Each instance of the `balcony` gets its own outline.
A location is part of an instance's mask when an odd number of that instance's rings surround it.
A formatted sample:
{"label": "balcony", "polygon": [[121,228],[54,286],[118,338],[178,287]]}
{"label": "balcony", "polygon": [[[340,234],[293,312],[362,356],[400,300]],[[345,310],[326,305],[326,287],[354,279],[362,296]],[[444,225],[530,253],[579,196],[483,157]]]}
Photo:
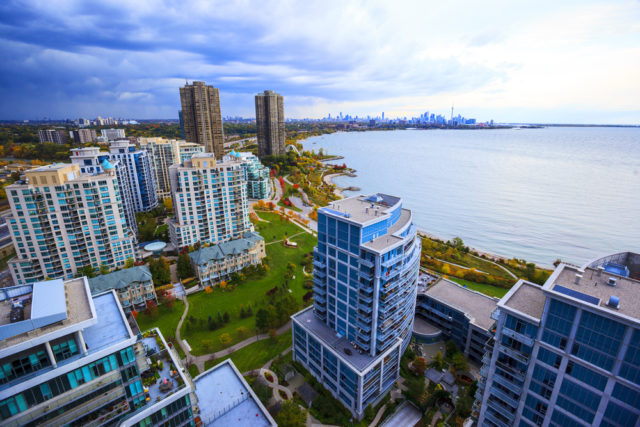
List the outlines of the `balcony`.
{"label": "balcony", "polygon": [[503,421],[498,418],[487,410],[486,412],[485,410],[485,419],[489,421],[495,425],[500,427],[509,424],[509,422],[507,421]]}
{"label": "balcony", "polygon": [[504,327],[502,329],[502,334],[521,342],[527,346],[532,347],[534,343],[533,339],[528,337],[508,328]]}
{"label": "balcony", "polygon": [[365,312],[366,313],[372,313],[372,307],[369,305],[367,305],[359,303],[358,305],[358,309]]}
{"label": "balcony", "polygon": [[359,318],[357,322],[356,321],[356,326],[360,329],[364,330],[366,332],[370,332],[371,330],[371,329],[370,325],[364,322],[362,322]]}
{"label": "balcony", "polygon": [[510,381],[501,375],[497,372],[495,372],[493,377],[493,381],[507,388],[511,391],[516,394],[520,394],[522,391],[521,386]]}
{"label": "balcony", "polygon": [[[489,397],[490,406],[498,411],[502,415],[511,419],[512,420],[518,406],[518,402],[508,397],[506,394],[499,391],[492,387],[490,390],[490,399]],[[496,396],[506,403],[506,404],[499,401]]]}
{"label": "balcony", "polygon": [[395,264],[400,261],[401,261],[404,256],[403,254],[398,254],[381,263],[381,266],[387,268]]}
{"label": "balcony", "polygon": [[526,377],[526,373],[522,371],[516,367],[511,366],[505,363],[498,360],[495,365],[503,369],[508,373],[521,381],[524,381]]}
{"label": "balcony", "polygon": [[326,295],[326,291],[324,288],[324,287],[315,286],[313,289],[313,291],[315,296],[324,296]]}
{"label": "balcony", "polygon": [[372,261],[360,258],[359,261],[360,265],[370,268],[373,268],[375,264]]}
{"label": "balcony", "polygon": [[529,357],[518,350],[512,349],[512,348],[502,345],[499,347],[500,351],[524,364],[528,364],[529,362]]}
{"label": "balcony", "polygon": [[319,304],[323,304],[326,303],[326,299],[322,296],[317,294],[314,296],[315,301],[319,303]]}
{"label": "balcony", "polygon": [[322,269],[326,268],[326,264],[324,262],[314,259],[313,261],[313,265],[317,267]]}

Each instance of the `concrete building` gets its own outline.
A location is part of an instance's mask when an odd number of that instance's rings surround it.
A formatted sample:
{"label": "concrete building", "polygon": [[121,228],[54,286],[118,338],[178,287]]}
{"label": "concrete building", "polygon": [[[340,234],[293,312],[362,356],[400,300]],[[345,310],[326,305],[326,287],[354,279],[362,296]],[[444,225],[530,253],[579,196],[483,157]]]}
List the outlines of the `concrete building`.
{"label": "concrete building", "polygon": [[137,310],[144,310],[147,306],[147,301],[158,302],[151,273],[147,265],[142,265],[112,272],[104,275],[100,275],[89,279],[89,284],[92,295],[97,295],[112,290],[116,291],[120,304],[126,311]]}
{"label": "concrete building", "polygon": [[202,248],[189,254],[193,267],[202,286],[214,285],[223,280],[228,280],[233,273],[238,272],[251,265],[258,265],[266,255],[264,239],[260,235],[255,232],[247,232],[242,238],[228,241]]}
{"label": "concrete building", "polygon": [[48,142],[58,144],[66,144],[69,136],[68,131],[64,130],[52,129],[48,129],[44,130],[39,130],[38,132],[39,142],[41,143]]}
{"label": "concrete building", "polygon": [[381,399],[399,376],[400,358],[410,342],[414,318],[421,245],[410,210],[403,209],[401,198],[383,194],[376,194],[369,197],[359,196],[332,202],[329,206],[318,210],[318,244],[314,251],[314,305],[292,316],[293,328],[293,359],[301,363],[338,399],[360,420],[363,416],[365,408]]}
{"label": "concrete building", "polygon": [[110,143],[110,159],[120,161],[123,168],[127,169],[126,179],[129,187],[132,200],[133,208],[135,212],[148,212],[158,206],[158,197],[156,180],[155,175],[152,170],[150,157],[147,151],[137,149],[134,144],[127,140],[114,141]]}
{"label": "concrete building", "polygon": [[135,258],[135,237],[126,223],[119,185],[114,170],[109,168],[103,173],[95,175],[82,175],[76,164],[55,164],[30,170],[25,173],[27,179],[6,187],[11,209],[9,221],[16,256],[8,264],[15,284],[31,283],[50,278],[72,278],[85,266],[100,267],[103,263],[113,269],[124,266],[128,258]]}
{"label": "concrete building", "polygon": [[192,142],[204,145],[207,153],[214,153],[217,159],[221,160],[224,153],[224,136],[220,104],[219,89],[200,81],[193,81],[191,85],[187,84],[180,89],[180,96],[182,108],[182,116],[185,138],[187,142]]}
{"label": "concrete building", "polygon": [[72,131],[73,138],[76,143],[83,144],[93,142],[97,140],[97,135],[95,129],[78,129]]}
{"label": "concrete building", "polygon": [[[169,346],[157,328],[138,335],[134,320],[130,325],[113,291],[91,296],[87,279],[83,277],[64,282],[58,280],[0,289],[0,423],[4,426],[116,425],[125,427],[168,426],[208,426],[237,425],[276,426],[272,419],[229,359],[192,380],[182,365],[176,350]],[[160,379],[148,381],[156,375]]]}
{"label": "concrete building", "polygon": [[126,138],[124,129],[115,129],[111,128],[113,129],[102,129],[101,132],[101,136],[109,141],[113,141]]}
{"label": "concrete building", "polygon": [[239,162],[217,162],[213,153],[195,154],[190,160],[181,165],[170,166],[170,174],[174,213],[174,217],[169,221],[169,231],[171,242],[179,249],[199,242],[213,244],[239,238],[253,228],[249,219],[249,210],[244,172]]}
{"label": "concrete building", "polygon": [[136,235],[137,233],[137,224],[135,216],[135,209],[132,192],[134,189],[130,186],[129,168],[123,166],[123,163],[118,159],[112,159],[110,153],[105,151],[101,151],[99,147],[88,147],[72,149],[70,159],[73,164],[77,164],[82,174],[92,175],[104,173],[103,163],[107,167],[112,167],[118,180],[120,195],[128,228]]}
{"label": "concrete building", "polygon": [[488,342],[474,409],[481,426],[548,426],[639,426],[640,419],[640,254],[624,252],[597,259],[580,267],[560,264],[544,285],[540,286],[521,280],[501,299],[493,316],[497,323],[496,335]]}
{"label": "concrete building", "polygon": [[269,197],[271,193],[271,188],[269,168],[263,166],[258,157],[249,152],[236,152],[232,151],[222,159],[226,162],[229,161],[237,161],[241,162],[244,171],[247,188],[247,194],[249,199],[265,199]]}
{"label": "concrete building", "polygon": [[282,95],[267,90],[263,93],[255,95],[256,117],[258,148],[258,156],[261,158],[268,155],[284,155],[286,139],[285,126],[284,104]]}
{"label": "concrete building", "polygon": [[175,164],[179,164],[191,159],[194,154],[204,152],[204,146],[199,144],[190,143],[180,140],[157,138],[138,138],[138,146],[149,153],[152,169],[156,178],[158,197],[162,199],[171,197],[171,192],[169,172],[169,167]]}
{"label": "concrete building", "polygon": [[485,344],[492,337],[495,323],[491,316],[497,306],[499,299],[489,297],[483,294],[463,287],[451,281],[445,279],[441,279],[424,290],[419,290],[417,297],[416,318],[422,318],[435,327],[431,330],[424,326],[421,322],[417,322],[421,328],[422,332],[414,327],[414,336],[423,341],[446,339],[452,339],[467,358],[480,364],[485,351]]}

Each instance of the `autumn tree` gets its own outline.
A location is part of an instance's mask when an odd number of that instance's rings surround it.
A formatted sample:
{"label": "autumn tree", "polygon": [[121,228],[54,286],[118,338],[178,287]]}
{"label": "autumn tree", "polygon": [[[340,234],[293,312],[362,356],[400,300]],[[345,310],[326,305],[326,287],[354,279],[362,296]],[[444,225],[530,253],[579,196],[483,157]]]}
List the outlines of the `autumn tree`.
{"label": "autumn tree", "polygon": [[226,347],[227,345],[231,343],[232,339],[229,333],[224,333],[220,335],[219,339],[221,344]]}

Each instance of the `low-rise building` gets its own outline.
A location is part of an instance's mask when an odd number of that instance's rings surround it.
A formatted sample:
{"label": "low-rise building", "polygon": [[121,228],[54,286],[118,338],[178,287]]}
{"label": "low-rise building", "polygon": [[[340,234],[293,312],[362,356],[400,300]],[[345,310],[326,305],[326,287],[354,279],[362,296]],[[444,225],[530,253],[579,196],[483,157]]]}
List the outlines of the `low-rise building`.
{"label": "low-rise building", "polygon": [[112,289],[116,291],[121,305],[125,310],[142,309],[146,308],[147,301],[153,301],[157,303],[157,296],[155,291],[151,273],[147,265],[142,265],[116,271],[89,279],[89,284],[93,295],[100,294]]}
{"label": "low-rise building", "polygon": [[242,238],[229,241],[202,248],[189,254],[193,265],[201,284],[204,286],[212,285],[228,278],[232,274],[240,271],[246,267],[252,265],[258,265],[266,255],[264,239],[260,235],[255,232],[247,232]]}
{"label": "low-rise building", "polygon": [[480,364],[484,354],[486,342],[492,337],[495,321],[490,316],[496,308],[499,300],[459,285],[447,279],[440,279],[425,290],[421,289],[417,295],[416,318],[422,318],[437,328],[440,333],[430,328],[422,322],[418,322],[414,327],[414,335],[420,340],[428,341],[430,337],[440,337],[444,339],[452,339],[463,352],[465,356]]}

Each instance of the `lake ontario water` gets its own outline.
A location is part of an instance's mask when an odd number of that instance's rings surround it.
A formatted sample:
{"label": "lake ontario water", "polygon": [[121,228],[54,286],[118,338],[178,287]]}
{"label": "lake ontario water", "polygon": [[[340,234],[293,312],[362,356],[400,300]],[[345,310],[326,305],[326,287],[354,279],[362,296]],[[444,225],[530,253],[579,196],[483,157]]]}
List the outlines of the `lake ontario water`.
{"label": "lake ontario water", "polygon": [[344,132],[310,138],[304,142],[305,149],[323,149],[326,153],[344,156],[344,160],[337,161],[357,170],[357,178],[341,177],[334,180],[340,187],[357,186],[362,190],[345,195],[369,194],[380,192],[401,196],[405,207],[412,209],[416,225],[424,231],[445,239],[460,236],[470,247],[509,257],[515,256],[549,267],[557,258],[580,265],[597,256],[618,251],[640,251],[640,128],[606,128],[551,127],[539,129],[466,130],[415,130]]}

